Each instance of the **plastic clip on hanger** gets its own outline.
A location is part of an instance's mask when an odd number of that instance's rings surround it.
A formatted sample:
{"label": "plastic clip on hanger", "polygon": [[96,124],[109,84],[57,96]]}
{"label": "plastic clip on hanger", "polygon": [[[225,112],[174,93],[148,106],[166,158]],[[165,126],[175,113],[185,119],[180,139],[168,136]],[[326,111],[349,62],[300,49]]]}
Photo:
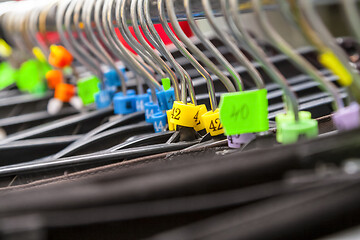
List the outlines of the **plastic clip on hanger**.
{"label": "plastic clip on hanger", "polygon": [[[266,15],[262,8],[263,7],[261,1],[257,0],[252,0],[254,11],[262,30],[264,31],[275,47],[277,47],[283,54],[287,55],[297,68],[301,70],[308,75],[317,82],[319,83],[320,87],[323,91],[327,92],[331,95],[334,100],[333,104],[334,110],[340,112],[344,111],[344,106],[343,101],[339,94],[338,90],[335,85],[325,79],[320,74],[317,70],[300,55],[293,50],[291,46],[281,37],[269,23],[269,20]],[[303,112],[300,114],[311,116],[310,112]],[[277,117],[278,121],[284,118],[284,114]],[[335,118],[339,114],[335,111]]]}
{"label": "plastic clip on hanger", "polygon": [[72,23],[71,19],[73,11],[75,7],[76,1],[59,1],[56,16],[56,25],[62,44],[69,50],[76,60],[80,62],[84,66],[94,74],[94,75],[81,79],[79,79],[77,83],[78,87],[78,94],[82,101],[85,106],[92,103],[95,101],[94,94],[99,91],[98,86],[99,81],[97,76],[101,76],[101,72],[98,70],[96,61],[94,59],[76,40],[73,34],[71,23]]}
{"label": "plastic clip on hanger", "polygon": [[[194,128],[198,125],[203,124],[207,132],[213,136],[222,135],[224,132],[223,128],[220,122],[219,114],[219,110],[217,108],[217,102],[215,94],[215,91],[212,79],[208,72],[204,69],[192,55],[183,47],[181,42],[177,39],[175,35],[171,30],[167,23],[165,9],[164,1],[160,0],[158,3],[158,9],[161,23],[165,31],[174,44],[180,51],[190,62],[201,75],[206,79],[208,88],[210,101],[211,111],[204,114],[200,115],[202,106],[195,106],[191,104],[186,105],[180,102],[175,102],[173,107],[173,111],[171,117],[170,122],[176,125],[181,126],[187,127]],[[174,10],[171,6],[172,2],[168,1],[167,6],[168,14],[171,15],[173,14]]]}
{"label": "plastic clip on hanger", "polygon": [[[230,147],[239,147],[253,138],[255,132],[260,132],[268,130],[267,107],[266,90],[263,89],[265,85],[261,76],[256,69],[234,42],[228,33],[220,28],[216,23],[215,17],[212,11],[210,2],[206,1],[202,1],[202,5],[204,9],[206,18],[219,39],[224,43],[226,47],[230,49],[237,61],[247,69],[250,76],[251,76],[259,90],[225,94],[222,95],[220,105],[220,117],[223,123],[225,129],[225,133],[228,137],[228,142]],[[248,103],[249,100],[255,101],[254,105],[259,107],[257,114],[256,112],[258,122],[251,122],[257,120],[252,117],[246,116],[249,114]],[[238,115],[242,110],[245,114],[246,118],[239,118]],[[251,121],[246,122],[247,119]]]}
{"label": "plastic clip on hanger", "polygon": [[[174,99],[174,98],[179,99],[179,90],[177,80],[175,74],[171,70],[164,62],[162,64],[162,59],[156,55],[152,53],[151,47],[149,47],[139,31],[137,20],[136,18],[132,17],[134,31],[140,43],[135,40],[132,35],[126,22],[127,20],[126,7],[127,1],[118,1],[116,12],[116,17],[119,24],[119,28],[124,38],[133,49],[148,62],[150,62],[159,70],[156,70],[159,74],[163,83],[167,83],[171,80],[167,77],[166,73],[169,75],[174,85],[176,92],[165,84],[162,88],[167,88],[156,92],[158,102],[159,110],[165,111],[171,109]],[[153,122],[156,131],[163,131],[166,126],[166,114],[159,111],[154,114],[152,118],[146,117],[148,122]],[[136,11],[136,1],[132,1],[130,5],[132,14],[133,16]],[[147,103],[147,106],[151,105],[151,103]],[[153,119],[154,117],[158,120]],[[161,119],[161,121],[156,121]]]}
{"label": "plastic clip on hanger", "polygon": [[[106,64],[116,69],[119,73],[116,73],[121,75],[120,71],[116,67],[113,62],[111,58],[104,50],[96,37],[93,32],[92,23],[92,15],[87,13],[87,9],[90,3],[83,0],[76,0],[73,10],[73,21],[77,35],[79,40],[83,45],[85,50],[87,49],[90,55],[94,56],[94,61],[96,64],[97,71],[97,75],[98,79],[93,77],[82,79],[78,83],[83,100],[88,101],[88,104],[95,102],[98,109],[107,107],[111,105],[111,98],[114,93],[112,89],[107,89],[107,85],[105,81],[105,75],[103,72],[102,64]],[[100,80],[100,83],[96,82]]]}
{"label": "plastic clip on hanger", "polygon": [[[187,89],[189,92],[191,101],[195,105],[197,104],[194,90],[193,85],[191,79],[189,75],[176,61],[172,55],[166,47],[164,43],[157,32],[152,22],[149,12],[149,2],[147,1],[141,2],[143,1],[139,0],[137,6],[139,18],[142,28],[144,34],[152,45],[165,57],[172,66],[180,78],[181,86],[181,100],[185,105],[187,102]],[[171,122],[171,118],[173,111],[173,103],[171,103],[170,110],[166,111],[168,126],[170,131],[181,130],[180,128],[178,129],[177,125]],[[160,92],[158,94],[165,94]],[[180,101],[179,98],[176,102]],[[188,85],[186,88],[186,84]]]}
{"label": "plastic clip on hanger", "polygon": [[[136,111],[137,110],[136,99],[136,92],[133,90],[128,90],[127,92],[128,96],[124,95],[124,92],[115,94],[114,99],[114,109],[115,113],[120,114],[128,114]],[[97,46],[97,48],[98,48],[102,47],[100,43],[93,32],[93,30],[91,27],[92,14],[92,10],[94,6],[94,1],[89,1],[85,3],[89,4],[85,8],[82,13],[82,17],[86,19],[85,24],[85,31],[87,31],[87,35],[92,39]],[[116,68],[115,64],[112,59],[108,59],[108,61],[114,69],[115,68]],[[110,58],[109,54],[104,56],[106,58]],[[97,97],[102,97],[99,95],[97,95]],[[98,93],[102,95],[102,92]],[[105,52],[105,49],[102,50]]]}
{"label": "plastic clip on hanger", "polygon": [[[143,68],[143,67],[122,44],[116,35],[115,30],[111,28],[113,22],[113,18],[112,14],[108,14],[105,16],[103,15],[103,20],[106,22],[108,29],[115,41],[115,42],[122,52],[127,59],[129,59],[132,65],[139,70],[140,74],[144,77],[145,80],[149,82],[150,87],[152,91],[151,90],[153,104],[149,105],[145,104],[145,115],[146,119],[151,119],[153,114],[157,112],[158,112],[158,107],[156,98],[156,94],[155,96],[157,90],[161,91],[162,90],[161,86],[153,76],[147,71]],[[106,6],[108,11],[112,8],[109,7],[111,7],[112,1],[107,0],[107,1],[105,5]],[[160,120],[161,122],[163,120],[163,116],[162,115]]]}
{"label": "plastic clip on hanger", "polygon": [[[97,9],[94,11],[100,13],[95,15],[95,23],[99,34],[103,35],[103,40],[111,52],[120,60],[124,63],[124,65],[134,73],[137,80],[137,85],[139,94],[143,93],[142,84],[139,78],[143,78],[143,74],[142,69],[137,68],[132,61],[129,60],[125,55],[124,51],[133,58],[135,58],[130,51],[125,48],[121,48],[118,44],[119,40],[118,38],[114,38],[112,31],[111,26],[108,25],[107,16],[109,12],[108,7],[112,3],[109,3],[103,0],[97,0],[95,8]],[[138,96],[137,102],[139,100],[145,102],[148,97],[146,93],[146,95]],[[153,88],[153,86],[145,77],[144,81],[150,84],[150,88]],[[137,110],[143,110],[143,108],[137,108]],[[137,104],[136,106],[142,106]],[[99,16],[101,12],[101,17]],[[121,98],[121,96],[118,97]]]}
{"label": "plastic clip on hanger", "polygon": [[[125,86],[122,90],[122,94],[126,95],[126,80],[124,75],[126,70],[123,67],[121,72],[116,65],[114,59],[108,54],[106,50],[96,36],[92,27],[92,18],[94,14],[96,14],[93,10],[94,5],[96,1],[88,0],[85,3],[84,8],[82,14],[82,18],[85,24],[85,31],[87,35],[91,40],[95,47],[103,56],[105,62],[111,69],[104,73],[104,77],[105,79],[104,84],[101,88],[100,92],[95,95],[96,102],[97,108],[104,108],[110,106],[112,98],[116,91],[118,86]],[[115,76],[112,76],[113,71],[115,74]]]}
{"label": "plastic clip on hanger", "polygon": [[[10,27],[11,29],[12,25],[18,26],[14,30],[14,42],[17,48],[23,51],[26,55],[26,59],[23,59],[20,67],[17,72],[16,83],[17,86],[20,91],[27,92],[38,95],[44,95],[46,92],[46,86],[44,81],[45,73],[49,70],[49,66],[46,62],[43,56],[40,60],[35,58],[34,57],[33,47],[31,39],[31,35],[28,30],[29,21],[29,17],[28,13],[26,9],[19,9],[23,12],[15,12],[19,10],[17,8],[16,11],[9,15]],[[27,9],[31,10],[35,7],[29,5]],[[18,13],[22,17],[15,18]]]}
{"label": "plastic clip on hanger", "polygon": [[[269,76],[281,87],[284,92],[284,99],[287,110],[287,114],[277,120],[277,138],[279,142],[286,143],[293,143],[297,141],[301,135],[305,135],[308,138],[312,138],[318,136],[318,128],[317,121],[299,115],[298,105],[296,97],[283,76],[267,58],[263,51],[245,29],[243,24],[239,17],[238,6],[238,0],[223,0],[226,4],[222,4],[223,10],[227,12],[234,24],[229,26],[233,32],[235,38],[240,42],[245,42],[251,50],[252,54],[258,62],[260,62]],[[224,8],[227,4],[229,3],[230,8]],[[207,2],[209,1],[203,0]]]}
{"label": "plastic clip on hanger", "polygon": [[[167,82],[167,86],[163,86],[163,90],[157,93],[158,98],[159,106],[161,110],[168,110],[172,109],[174,100],[176,101],[180,101],[180,91],[179,86],[178,79],[175,73],[171,69],[161,58],[152,48],[147,42],[141,33],[140,28],[138,24],[138,19],[139,19],[137,6],[139,1],[133,0],[130,7],[131,9],[131,17],[133,24],[135,34],[140,42],[143,46],[154,59],[168,74],[172,83],[173,87],[172,89],[168,78],[166,79],[162,79],[163,83]],[[169,130],[175,130],[171,128],[168,122]],[[147,31],[147,28],[142,31]],[[142,14],[144,13],[139,13]]]}
{"label": "plastic clip on hanger", "polygon": [[[137,69],[133,67],[133,65],[128,61],[126,59],[121,51],[117,46],[114,40],[109,32],[107,25],[106,27],[106,22],[102,22],[101,15],[106,16],[106,11],[107,9],[105,5],[103,0],[99,0],[101,1],[96,1],[95,8],[94,10],[96,14],[94,16],[95,24],[97,28],[98,33],[101,37],[105,45],[108,47],[109,51],[113,53],[118,59],[122,61],[123,64],[135,74],[135,79],[136,77],[138,95],[135,98],[135,111],[144,111],[144,104],[150,101],[150,98],[148,94],[143,94],[142,78],[138,75]],[[125,99],[121,95],[116,97],[117,105],[121,105],[122,99]],[[115,112],[120,112],[118,108],[116,108]],[[126,84],[125,87],[126,89]],[[129,96],[132,97],[134,96]]]}
{"label": "plastic clip on hanger", "polygon": [[[150,4],[148,0],[138,0],[138,12],[140,16],[140,22],[145,35],[148,39],[153,45],[169,62],[173,67],[178,75],[180,76],[181,88],[181,101],[185,106],[187,103],[187,90],[188,90],[190,97],[191,102],[195,107],[197,104],[195,93],[192,81],[189,75],[175,59],[172,55],[168,50],[157,32],[151,19],[150,12]],[[173,115],[173,109],[167,111],[167,116],[168,120],[169,130],[177,130],[177,125],[170,120]],[[198,121],[194,129],[199,132],[203,127]],[[204,106],[200,110],[204,113]]]}
{"label": "plastic clip on hanger", "polygon": [[[348,87],[353,97],[359,102],[360,92],[360,76],[356,70],[349,62],[348,58],[342,49],[337,44],[335,40],[318,15],[315,10],[314,2],[312,0],[306,1],[301,1],[301,0],[296,3],[290,0],[292,9],[300,27],[308,38],[316,47],[320,53],[319,60],[320,62],[334,72],[339,78],[338,82],[343,86]],[[333,119],[338,129],[343,130],[353,129],[360,125],[360,108],[358,103],[353,102],[350,106],[339,111],[334,115]],[[348,121],[349,117],[355,120],[353,121]]]}

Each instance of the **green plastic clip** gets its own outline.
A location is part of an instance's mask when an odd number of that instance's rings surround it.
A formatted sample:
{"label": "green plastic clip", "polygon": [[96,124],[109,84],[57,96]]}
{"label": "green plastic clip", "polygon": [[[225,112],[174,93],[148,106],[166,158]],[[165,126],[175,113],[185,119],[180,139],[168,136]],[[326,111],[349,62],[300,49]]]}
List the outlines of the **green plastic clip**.
{"label": "green plastic clip", "polygon": [[10,64],[7,62],[3,62],[1,63],[0,64],[0,90],[11,85],[11,84],[15,83],[16,71],[16,70],[12,68]]}
{"label": "green plastic clip", "polygon": [[163,88],[165,91],[170,89],[171,87],[171,83],[169,78],[164,78],[160,81],[162,81]]}
{"label": "green plastic clip", "polygon": [[90,76],[92,77],[85,78],[78,81],[77,85],[78,95],[81,99],[84,105],[88,105],[94,103],[95,101],[95,94],[99,92],[100,91],[99,86],[100,80],[95,76]]}
{"label": "green plastic clip", "polygon": [[277,141],[280,143],[287,144],[296,143],[299,139],[300,136],[304,136],[307,140],[308,139],[314,138],[318,136],[318,121],[311,119],[311,112],[301,111],[299,114],[299,121],[295,123],[295,118],[293,113],[283,114],[279,114],[276,116],[277,130]]}
{"label": "green plastic clip", "polygon": [[16,79],[16,83],[19,89],[19,90],[37,94],[41,94],[45,93],[46,89],[46,84],[44,80],[46,72],[50,70],[51,68],[47,63],[41,62],[37,60],[32,59],[23,63],[17,73]]}
{"label": "green plastic clip", "polygon": [[232,93],[223,94],[221,97],[220,106],[220,118],[224,128],[226,136],[240,135],[238,134],[261,132],[269,130],[268,111],[267,89],[261,89],[259,90],[247,91]]}

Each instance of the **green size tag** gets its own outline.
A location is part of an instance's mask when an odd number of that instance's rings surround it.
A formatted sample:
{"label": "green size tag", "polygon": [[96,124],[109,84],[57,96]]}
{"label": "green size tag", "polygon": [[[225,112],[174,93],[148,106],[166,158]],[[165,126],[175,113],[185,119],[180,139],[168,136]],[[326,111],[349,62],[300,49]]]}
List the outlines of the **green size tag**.
{"label": "green size tag", "polygon": [[99,92],[100,90],[98,84],[99,86],[100,81],[96,76],[93,76],[79,80],[77,84],[78,96],[81,98],[84,105],[87,105],[95,102],[95,94]]}
{"label": "green size tag", "polygon": [[[293,122],[295,121],[295,117],[293,113],[291,112],[290,112],[286,114],[278,114],[276,117],[276,121],[277,125],[279,125],[285,123]],[[303,120],[307,119],[311,119],[311,113],[307,111],[300,111],[299,114],[299,119]]]}
{"label": "green size tag", "polygon": [[276,117],[277,130],[276,137],[278,142],[281,143],[287,144],[296,142],[300,135],[305,135],[307,138],[316,137],[318,132],[317,121],[311,119],[311,113],[306,111],[299,111],[299,121],[295,123],[295,118],[294,113],[290,112],[283,114],[278,114]]}
{"label": "green size tag", "polygon": [[221,97],[220,106],[220,118],[225,130],[225,135],[230,136],[237,135],[247,133],[252,133],[266,131],[269,129],[268,110],[267,89],[260,89],[262,90],[247,91],[232,93],[223,94]]}
{"label": "green size tag", "polygon": [[16,71],[16,70],[12,68],[10,64],[7,62],[4,62],[0,63],[0,90],[14,83],[15,83]]}
{"label": "green size tag", "polygon": [[290,144],[295,143],[300,139],[298,138],[302,137],[306,139],[310,139],[314,138],[318,136],[318,123],[316,120],[310,119],[303,119],[305,120],[300,120],[297,122],[288,122],[281,124],[281,135],[282,135],[281,139],[283,144]]}
{"label": "green size tag", "polygon": [[16,83],[18,87],[21,91],[26,91],[32,93],[40,94],[45,92],[46,90],[46,85],[44,80],[46,72],[50,70],[50,66],[46,63],[41,62],[37,60],[32,59],[23,63],[17,73],[16,82]]}
{"label": "green size tag", "polygon": [[170,79],[168,78],[163,78],[162,81],[163,88],[165,91],[170,89],[171,85]]}

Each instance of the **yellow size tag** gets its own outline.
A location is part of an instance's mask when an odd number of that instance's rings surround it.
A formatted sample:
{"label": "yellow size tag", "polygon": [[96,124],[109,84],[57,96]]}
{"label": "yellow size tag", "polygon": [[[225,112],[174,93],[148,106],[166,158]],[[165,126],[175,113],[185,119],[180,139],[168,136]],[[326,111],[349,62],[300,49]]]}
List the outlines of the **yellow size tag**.
{"label": "yellow size tag", "polygon": [[173,105],[170,122],[176,125],[188,127],[195,127],[196,123],[195,119],[195,115],[198,113],[200,106],[194,106],[193,104],[189,104],[185,105],[184,103],[177,101],[175,101]]}
{"label": "yellow size tag", "polygon": [[42,62],[46,62],[47,60],[41,49],[38,47],[34,47],[32,50],[33,54],[36,58],[38,60]]}
{"label": "yellow size tag", "polygon": [[220,121],[220,114],[219,109],[217,109],[213,112],[214,111],[210,111],[202,115],[202,121],[204,122],[207,132],[211,134],[211,136],[216,136],[224,133],[224,129]]}
{"label": "yellow size tag", "polygon": [[206,128],[205,125],[204,121],[202,120],[201,116],[207,112],[207,109],[205,105],[203,104],[204,105],[199,105],[200,108],[199,109],[197,113],[194,118],[195,122],[195,128],[194,126],[195,131],[200,131]]}
{"label": "yellow size tag", "polygon": [[168,123],[169,129],[169,131],[176,131],[176,125],[172,123],[171,124],[171,120],[170,122],[173,110],[172,109],[167,111],[166,111]]}
{"label": "yellow size tag", "polygon": [[338,82],[343,86],[347,86],[351,85],[353,80],[351,75],[348,71],[342,64],[333,52],[329,51],[327,51],[319,56],[319,62],[329,69],[336,75],[340,78],[339,79]]}
{"label": "yellow size tag", "polygon": [[12,53],[12,49],[11,46],[8,45],[6,41],[0,38],[0,56],[1,56],[5,58],[9,57]]}

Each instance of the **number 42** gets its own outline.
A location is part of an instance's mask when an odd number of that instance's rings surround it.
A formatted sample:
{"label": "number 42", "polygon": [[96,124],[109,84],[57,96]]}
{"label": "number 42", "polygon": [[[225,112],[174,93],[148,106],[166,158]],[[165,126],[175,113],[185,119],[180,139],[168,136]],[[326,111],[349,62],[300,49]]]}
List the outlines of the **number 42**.
{"label": "number 42", "polygon": [[211,120],[210,127],[208,128],[214,131],[214,132],[217,131],[224,129],[223,128],[219,118],[218,118],[214,120]]}

